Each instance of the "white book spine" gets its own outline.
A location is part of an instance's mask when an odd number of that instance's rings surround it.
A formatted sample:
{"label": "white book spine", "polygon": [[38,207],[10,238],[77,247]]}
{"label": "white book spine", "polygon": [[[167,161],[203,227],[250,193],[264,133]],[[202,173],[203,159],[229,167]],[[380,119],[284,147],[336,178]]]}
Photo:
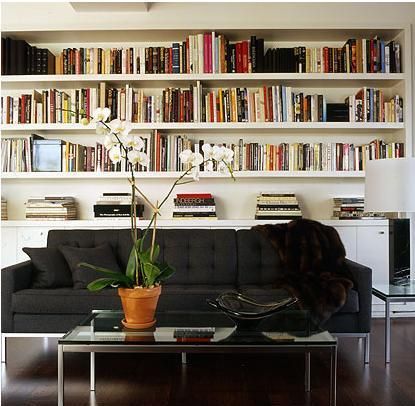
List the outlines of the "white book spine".
{"label": "white book spine", "polygon": [[197,35],[198,41],[198,72],[196,73],[203,73],[204,71],[204,38],[203,34],[199,34]]}

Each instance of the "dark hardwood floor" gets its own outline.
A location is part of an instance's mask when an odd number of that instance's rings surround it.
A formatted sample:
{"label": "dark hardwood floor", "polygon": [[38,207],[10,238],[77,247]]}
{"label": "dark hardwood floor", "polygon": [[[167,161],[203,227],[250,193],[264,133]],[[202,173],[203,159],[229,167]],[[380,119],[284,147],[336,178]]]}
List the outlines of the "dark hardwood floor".
{"label": "dark hardwood floor", "polygon": [[[324,353],[312,357],[312,391],[308,398],[304,393],[303,384],[304,363],[301,355],[252,356],[234,355],[189,355],[188,366],[182,366],[178,355],[100,354],[96,355],[97,392],[89,392],[89,358],[87,354],[65,354],[65,405],[69,406],[136,406],[300,406],[305,405],[322,406],[328,404],[329,360]],[[338,382],[338,406],[415,406],[415,319],[393,319],[392,338],[392,364],[385,367],[383,344],[383,320],[374,320],[370,366],[364,366],[362,359],[362,344],[356,339],[341,339],[339,345]],[[8,364],[2,366],[2,405],[7,406],[38,406],[57,405],[57,348],[55,339],[31,339],[13,338],[8,343]]]}

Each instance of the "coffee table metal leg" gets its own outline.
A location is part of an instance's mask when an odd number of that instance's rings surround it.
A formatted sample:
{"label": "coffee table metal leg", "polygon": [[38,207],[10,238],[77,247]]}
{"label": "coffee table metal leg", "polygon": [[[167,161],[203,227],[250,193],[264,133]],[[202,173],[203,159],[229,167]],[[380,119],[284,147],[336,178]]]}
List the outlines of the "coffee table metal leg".
{"label": "coffee table metal leg", "polygon": [[95,391],[95,354],[96,353],[92,352],[90,354],[90,391]]}
{"label": "coffee table metal leg", "polygon": [[330,375],[330,406],[336,406],[336,399],[337,393],[336,395],[337,377],[337,346],[336,346],[331,349]]}
{"label": "coffee table metal leg", "polygon": [[310,367],[311,356],[310,352],[305,352],[305,392],[310,392],[311,390],[311,386]]}
{"label": "coffee table metal leg", "polygon": [[60,344],[58,344],[58,406],[63,406],[64,404],[64,365],[63,346]]}
{"label": "coffee table metal leg", "polygon": [[181,354],[182,364],[187,364],[187,353],[183,352]]}
{"label": "coffee table metal leg", "polygon": [[388,299],[385,299],[385,363],[390,363],[391,351],[391,329],[390,310],[390,303]]}

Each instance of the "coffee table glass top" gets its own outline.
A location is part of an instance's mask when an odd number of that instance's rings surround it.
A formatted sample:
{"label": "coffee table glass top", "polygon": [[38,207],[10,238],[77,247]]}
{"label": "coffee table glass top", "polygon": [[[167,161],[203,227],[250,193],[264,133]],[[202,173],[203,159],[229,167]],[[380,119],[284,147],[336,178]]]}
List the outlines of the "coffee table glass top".
{"label": "coffee table glass top", "polygon": [[412,279],[408,285],[394,285],[387,283],[374,283],[372,287],[373,292],[376,296],[380,295],[386,297],[415,297],[415,281]]}
{"label": "coffee table glass top", "polygon": [[281,314],[276,318],[269,319],[260,324],[255,331],[238,331],[231,320],[222,313],[186,313],[158,314],[155,326],[145,330],[131,330],[124,327],[121,322],[124,316],[122,311],[94,311],[90,316],[59,340],[59,344],[69,345],[74,344],[143,345],[147,346],[156,345],[254,345],[315,345],[328,346],[336,344],[336,339],[329,332],[311,328],[309,317],[306,312],[298,311]]}

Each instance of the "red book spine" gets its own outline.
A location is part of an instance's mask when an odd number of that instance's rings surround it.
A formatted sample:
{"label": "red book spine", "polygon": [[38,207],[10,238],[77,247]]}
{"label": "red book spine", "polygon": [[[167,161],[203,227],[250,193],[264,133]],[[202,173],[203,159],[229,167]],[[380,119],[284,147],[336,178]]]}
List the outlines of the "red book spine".
{"label": "red book spine", "polygon": [[51,89],[50,92],[50,123],[56,123],[55,110],[55,90]]}
{"label": "red book spine", "polygon": [[273,115],[274,117],[273,111],[272,94],[272,87],[269,87],[268,90],[268,104],[269,120],[267,120],[273,122]]}
{"label": "red book spine", "polygon": [[212,198],[212,194],[208,193],[189,193],[187,194],[176,194],[177,198],[191,198],[206,199],[210,199]]}
{"label": "red book spine", "polygon": [[209,72],[208,63],[209,59],[208,54],[208,42],[209,42],[207,33],[204,33],[204,44],[203,48],[204,64],[204,73],[208,73]]}
{"label": "red book spine", "polygon": [[243,41],[242,44],[242,72],[244,73],[248,73],[248,50],[249,48],[248,41]]}
{"label": "red book spine", "polygon": [[182,93],[180,93],[180,113],[179,111],[180,118],[179,122],[184,122],[184,112],[185,110],[184,105],[185,107],[184,100],[184,94]]}
{"label": "red book spine", "polygon": [[160,135],[157,131],[156,138],[156,171],[160,171]]}
{"label": "red book spine", "polygon": [[213,72],[212,61],[212,34],[210,33],[207,34],[208,48],[208,72],[211,73]]}
{"label": "red book spine", "polygon": [[239,73],[243,73],[242,66],[242,44],[243,43],[239,42],[235,44],[236,58],[236,72]]}
{"label": "red book spine", "polygon": [[190,73],[190,52],[189,41],[189,37],[187,37],[186,40],[186,72],[189,73]]}
{"label": "red book spine", "polygon": [[324,73],[328,73],[329,71],[329,51],[328,47],[324,47],[323,53],[324,65]]}
{"label": "red book spine", "polygon": [[25,120],[26,100],[26,96],[24,95],[23,95],[22,96],[20,99],[20,118],[19,123],[23,123],[23,125],[26,121]]}
{"label": "red book spine", "polygon": [[263,86],[264,96],[264,105],[265,121],[269,121],[269,117],[268,113],[269,111],[268,104],[267,87],[265,86]]}

